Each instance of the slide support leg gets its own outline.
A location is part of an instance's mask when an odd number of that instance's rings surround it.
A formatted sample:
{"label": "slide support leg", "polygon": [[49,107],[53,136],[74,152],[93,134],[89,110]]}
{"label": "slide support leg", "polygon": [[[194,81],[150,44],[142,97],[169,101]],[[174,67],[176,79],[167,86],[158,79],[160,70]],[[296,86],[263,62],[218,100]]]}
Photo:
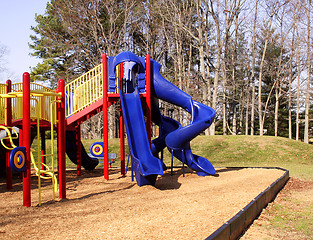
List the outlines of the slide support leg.
{"label": "slide support leg", "polygon": [[173,157],[174,151],[175,150],[171,149],[171,155],[172,153],[171,160],[171,176],[173,176]]}

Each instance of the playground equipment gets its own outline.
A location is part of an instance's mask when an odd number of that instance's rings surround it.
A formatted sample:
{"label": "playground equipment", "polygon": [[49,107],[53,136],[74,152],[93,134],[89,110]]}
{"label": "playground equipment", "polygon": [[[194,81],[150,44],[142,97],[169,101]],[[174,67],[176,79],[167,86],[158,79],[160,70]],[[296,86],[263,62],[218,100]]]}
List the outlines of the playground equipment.
{"label": "playground equipment", "polygon": [[[102,65],[96,67],[81,77],[68,84],[65,88],[68,103],[67,114],[67,126],[76,121],[82,121],[103,109],[103,148],[101,147],[104,159],[104,177],[108,180],[108,169],[106,165],[108,158],[107,115],[107,107],[121,100],[122,109],[120,120],[121,158],[121,173],[125,173],[123,115],[127,132],[133,167],[138,185],[154,184],[156,176],[163,173],[163,161],[155,157],[163,148],[168,147],[172,154],[183,162],[196,171],[201,176],[215,174],[215,169],[208,160],[199,156],[192,154],[189,143],[193,138],[210,126],[215,116],[215,111],[211,108],[195,101],[188,95],[162,77],[160,73],[160,64],[151,59],[149,55],[145,57],[138,57],[130,52],[123,52],[114,57],[107,57],[104,53]],[[177,121],[160,114],[158,103],[158,98],[181,107],[191,114],[191,123],[183,128]],[[151,142],[151,120],[160,126],[160,136]],[[147,119],[145,124],[143,108]],[[141,99],[145,100],[142,108]]]}
{"label": "playground equipment", "polygon": [[[1,110],[0,129],[4,135],[1,140],[1,145],[7,150],[6,159],[7,189],[12,189],[12,169],[17,172],[23,172],[23,206],[30,206],[31,202],[31,188],[30,181],[31,169],[30,167],[32,163],[35,173],[38,178],[39,200],[39,205],[41,205],[41,193],[43,188],[41,186],[41,179],[52,179],[53,200],[57,189],[57,180],[54,169],[55,165],[54,152],[54,143],[53,134],[51,134],[51,153],[45,154],[45,144],[41,144],[45,141],[44,132],[49,129],[53,133],[55,127],[55,123],[58,119],[58,129],[66,129],[60,125],[65,124],[65,120],[63,120],[59,105],[62,103],[62,93],[54,91],[34,83],[30,83],[28,72],[23,74],[23,83],[11,84],[11,81],[8,80],[6,85],[1,85],[1,91],[0,98]],[[35,134],[37,138],[37,151],[30,148],[32,140],[30,136]],[[63,166],[65,170],[65,157],[59,153],[59,168]],[[46,157],[51,158],[50,167],[46,164]],[[19,139],[19,147],[14,143],[14,139]],[[59,138],[59,146],[62,146],[62,138]],[[60,80],[60,86],[64,86],[64,82]],[[36,161],[33,153],[37,154],[37,161]],[[13,126],[17,127],[19,131],[15,130]],[[63,176],[61,172],[59,179]]]}
{"label": "playground equipment", "polygon": [[[123,52],[114,57],[108,57],[103,53],[102,63],[80,77],[65,85],[63,80],[59,81],[58,89],[54,91],[30,82],[28,73],[23,74],[23,84],[19,84],[20,87],[12,90],[10,81],[5,85],[0,85],[0,123],[7,132],[7,137],[2,141],[10,141],[13,148],[13,138],[9,132],[14,131],[8,127],[17,126],[20,130],[20,147],[25,147],[25,157],[18,151],[19,155],[14,158],[18,166],[25,160],[26,164],[26,170],[23,174],[24,190],[24,206],[30,206],[30,189],[31,133],[35,132],[42,152],[37,151],[37,163],[34,167],[39,182],[43,173],[52,175],[51,180],[56,182],[54,175],[54,163],[48,171],[44,159],[49,155],[45,153],[44,131],[48,129],[52,132],[56,128],[58,135],[58,175],[60,198],[66,198],[65,163],[65,151],[73,162],[77,164],[77,174],[81,175],[81,165],[90,171],[98,165],[98,159],[89,156],[81,143],[80,124],[87,119],[102,111],[103,115],[103,144],[98,146],[104,161],[104,178],[109,180],[108,125],[108,107],[120,101],[120,146],[121,174],[125,175],[124,122],[126,127],[132,163],[132,168],[138,185],[154,184],[158,175],[162,175],[164,167],[163,159],[156,157],[166,146],[172,155],[172,163],[174,156],[202,176],[215,174],[215,169],[208,160],[192,153],[190,146],[190,141],[203,131],[210,126],[215,116],[215,111],[211,108],[193,100],[190,96],[162,77],[160,70],[161,65],[151,59],[149,54],[145,57],[139,57],[130,52]],[[190,113],[191,119],[189,124],[183,127],[174,119],[161,115],[159,107],[159,99],[163,100],[181,107]],[[151,141],[151,121],[159,126],[160,132],[159,137]],[[11,169],[7,161],[7,188],[12,188],[12,179]],[[9,151],[6,154],[8,160]]]}

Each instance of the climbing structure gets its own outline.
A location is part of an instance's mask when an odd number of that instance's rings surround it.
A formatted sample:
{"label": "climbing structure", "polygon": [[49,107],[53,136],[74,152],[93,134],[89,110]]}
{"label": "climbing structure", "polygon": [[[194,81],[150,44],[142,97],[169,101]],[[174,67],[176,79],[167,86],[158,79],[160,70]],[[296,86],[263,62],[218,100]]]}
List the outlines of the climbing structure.
{"label": "climbing structure", "polygon": [[[58,129],[58,136],[61,136],[65,128],[64,86],[64,81],[60,79],[58,91],[54,91],[50,89],[35,83],[30,83],[29,74],[24,72],[22,83],[13,84],[8,80],[5,85],[1,85],[0,104],[0,111],[1,144],[7,150],[6,157],[6,164],[7,186],[8,190],[12,188],[12,170],[23,173],[23,206],[31,206],[31,164],[38,178],[39,198],[39,206],[41,203],[41,179],[51,179],[52,183],[53,198],[55,198],[55,193],[57,190],[57,179],[55,175],[55,156],[53,144],[54,144],[53,133],[54,129]],[[58,174],[60,186],[60,198],[65,198],[65,162],[65,151],[63,151],[65,143],[64,138],[58,137],[58,144],[59,148],[58,155]],[[46,153],[45,146],[45,130],[51,130],[51,143],[52,145],[50,153]],[[37,141],[37,150],[31,149],[32,140],[36,137]],[[48,157],[50,166],[45,163]]]}

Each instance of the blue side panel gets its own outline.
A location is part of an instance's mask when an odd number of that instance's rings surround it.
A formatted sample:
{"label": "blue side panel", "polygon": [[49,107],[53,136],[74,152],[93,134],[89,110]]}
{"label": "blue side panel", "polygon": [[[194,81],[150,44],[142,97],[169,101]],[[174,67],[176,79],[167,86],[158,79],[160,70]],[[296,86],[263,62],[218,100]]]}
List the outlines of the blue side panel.
{"label": "blue side panel", "polygon": [[146,81],[145,66],[146,62],[145,64],[145,57],[139,57],[140,60],[143,67],[139,70],[138,77],[138,88],[140,93],[146,92]]}
{"label": "blue side panel", "polygon": [[109,79],[109,84],[108,91],[111,92],[115,92],[116,86],[116,81],[115,68],[113,67],[113,63],[114,57],[108,57],[108,63]]}
{"label": "blue side panel", "polygon": [[69,117],[73,115],[72,109],[74,109],[74,93],[72,92],[65,92],[66,98],[66,112]]}

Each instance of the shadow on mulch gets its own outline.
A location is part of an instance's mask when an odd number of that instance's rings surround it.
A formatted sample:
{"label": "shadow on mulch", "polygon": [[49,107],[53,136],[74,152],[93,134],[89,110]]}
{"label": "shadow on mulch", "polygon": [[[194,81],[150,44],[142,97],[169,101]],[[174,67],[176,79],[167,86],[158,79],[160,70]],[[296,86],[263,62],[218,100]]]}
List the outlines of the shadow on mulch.
{"label": "shadow on mulch", "polygon": [[[103,169],[95,169],[91,171],[86,170],[82,170],[82,175],[80,176],[77,175],[77,170],[72,169],[74,170],[67,170],[66,173],[66,182],[69,183],[80,181],[87,178],[91,178],[103,176]],[[13,187],[14,188],[9,191],[14,192],[23,191],[23,179],[22,174],[14,174],[12,178],[12,183]],[[7,192],[7,188],[6,177],[1,177],[0,180],[0,193]],[[37,189],[38,187],[38,177],[36,176],[32,173],[31,180],[31,189]],[[42,187],[46,187],[51,185],[51,180],[49,179],[50,180],[41,179],[41,185]],[[120,171],[119,169],[110,169],[110,174],[112,174],[116,173]],[[55,176],[58,176],[57,172]]]}

